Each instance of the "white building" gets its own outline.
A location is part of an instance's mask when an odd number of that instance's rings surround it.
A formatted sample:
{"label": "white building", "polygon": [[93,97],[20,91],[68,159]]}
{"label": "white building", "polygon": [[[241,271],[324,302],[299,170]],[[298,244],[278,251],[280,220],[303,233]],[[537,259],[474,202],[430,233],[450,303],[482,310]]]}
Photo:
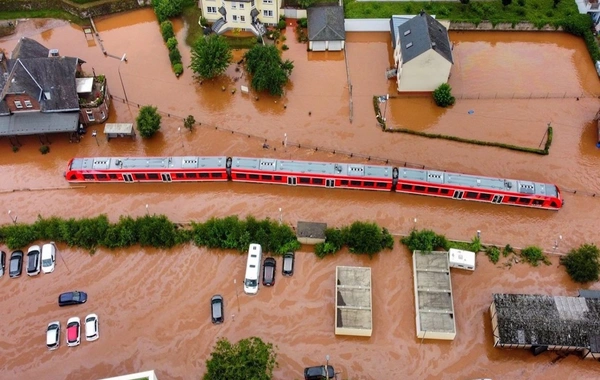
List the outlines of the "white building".
{"label": "white building", "polygon": [[450,75],[450,71],[453,64],[452,48],[446,27],[425,12],[421,13],[403,22],[398,24],[394,18],[390,19],[398,92],[432,92],[440,85],[447,82]]}
{"label": "white building", "polygon": [[202,13],[208,22],[212,23],[212,29],[215,33],[220,34],[230,30],[250,31],[256,35],[263,35],[266,31],[263,25],[276,25],[282,12],[282,0],[199,0],[199,6],[202,10]]}

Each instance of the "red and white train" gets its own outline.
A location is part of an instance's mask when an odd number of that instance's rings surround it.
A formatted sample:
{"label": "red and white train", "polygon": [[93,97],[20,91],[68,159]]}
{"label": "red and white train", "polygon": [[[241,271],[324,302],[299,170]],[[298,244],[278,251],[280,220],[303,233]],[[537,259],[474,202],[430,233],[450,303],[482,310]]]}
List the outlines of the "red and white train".
{"label": "red and white train", "polygon": [[388,166],[284,160],[278,159],[216,156],[206,157],[187,156],[183,157],[116,157],[74,158],[69,162],[65,177],[70,183],[89,182],[127,182],[200,182],[223,181],[265,183],[274,184],[400,192],[438,197],[553,210],[559,210],[564,202],[557,186],[543,183],[469,175],[449,172]]}

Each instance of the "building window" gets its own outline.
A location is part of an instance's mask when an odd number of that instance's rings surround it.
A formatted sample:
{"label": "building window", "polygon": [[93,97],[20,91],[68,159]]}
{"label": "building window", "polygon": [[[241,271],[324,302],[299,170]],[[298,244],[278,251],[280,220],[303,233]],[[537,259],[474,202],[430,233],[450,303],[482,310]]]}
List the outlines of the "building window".
{"label": "building window", "polygon": [[88,121],[92,122],[96,120],[95,119],[92,111],[90,110],[86,110],[86,114],[88,119]]}
{"label": "building window", "polygon": [[237,15],[233,15],[232,17],[232,21],[235,22],[239,21],[237,19]]}
{"label": "building window", "polygon": [[271,10],[263,10],[263,16],[268,17],[273,17],[273,11]]}
{"label": "building window", "polygon": [[106,119],[106,115],[104,111],[101,111],[101,118],[102,120]]}
{"label": "building window", "polygon": [[239,3],[239,9],[244,9],[244,4],[243,3]]}
{"label": "building window", "polygon": [[232,9],[236,9],[237,8],[236,3],[232,3],[231,7]]}
{"label": "building window", "polygon": [[30,100],[25,100],[24,103],[27,108],[32,108],[32,104]]}
{"label": "building window", "polygon": [[240,16],[240,22],[244,23],[245,21],[245,16],[241,15],[243,16]]}
{"label": "building window", "polygon": [[273,4],[273,0],[263,0],[263,3],[266,4]]}
{"label": "building window", "polygon": [[22,103],[20,102],[22,101],[15,100],[14,103],[17,109],[22,109],[23,107]]}
{"label": "building window", "polygon": [[217,12],[217,11],[216,7],[212,7],[210,6],[208,7],[207,8],[207,13],[212,14],[218,13]]}

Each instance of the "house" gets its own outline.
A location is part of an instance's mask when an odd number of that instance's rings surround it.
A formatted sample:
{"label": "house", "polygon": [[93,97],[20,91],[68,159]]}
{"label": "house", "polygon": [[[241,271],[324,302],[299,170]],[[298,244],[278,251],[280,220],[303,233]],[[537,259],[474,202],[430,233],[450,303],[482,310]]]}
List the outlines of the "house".
{"label": "house", "polygon": [[343,7],[339,6],[317,6],[308,8],[307,13],[309,50],[314,51],[339,51],[344,49],[345,41],[345,37],[344,14]]}
{"label": "house", "polygon": [[447,82],[450,75],[450,71],[453,64],[452,47],[448,35],[447,29],[438,21],[423,11],[421,13],[407,20],[402,20],[394,17],[390,20],[392,37],[392,43],[394,50],[394,58],[398,92],[428,92],[433,91],[440,85]]}
{"label": "house", "polygon": [[282,13],[282,0],[224,0],[220,1],[214,0],[199,0],[199,6],[202,10],[202,13],[208,22],[212,23],[212,31],[219,34],[232,30],[249,31],[260,37],[267,32],[264,25],[272,26],[277,24]]}
{"label": "house", "polygon": [[54,133],[69,133],[76,134],[80,127],[80,123],[87,124],[104,122],[108,117],[109,96],[106,86],[106,79],[102,76],[86,77],[81,68],[84,61],[78,58],[60,56],[57,49],[50,50],[34,40],[22,37],[8,59],[4,53],[0,53],[0,136],[5,136],[18,141],[18,136],[29,135],[44,135]]}

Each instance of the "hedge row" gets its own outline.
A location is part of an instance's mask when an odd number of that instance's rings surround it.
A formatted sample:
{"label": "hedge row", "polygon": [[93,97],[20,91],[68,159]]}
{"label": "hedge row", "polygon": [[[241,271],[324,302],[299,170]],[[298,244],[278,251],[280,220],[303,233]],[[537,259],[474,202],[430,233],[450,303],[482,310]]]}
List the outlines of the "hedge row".
{"label": "hedge row", "polygon": [[167,46],[169,53],[169,57],[172,67],[174,73],[178,78],[183,72],[183,67],[181,58],[181,54],[178,48],[178,42],[174,33],[173,25],[171,21],[168,20],[161,22],[160,27],[162,36],[164,41]]}
{"label": "hedge row", "polygon": [[343,246],[347,246],[350,252],[356,254],[365,254],[372,258],[374,254],[378,253],[384,249],[392,249],[394,244],[394,240],[388,230],[380,227],[374,223],[355,221],[352,225],[337,229],[328,228],[325,232],[326,239],[324,243],[320,243],[315,246],[315,253],[320,259],[328,255],[332,255],[341,250]]}

